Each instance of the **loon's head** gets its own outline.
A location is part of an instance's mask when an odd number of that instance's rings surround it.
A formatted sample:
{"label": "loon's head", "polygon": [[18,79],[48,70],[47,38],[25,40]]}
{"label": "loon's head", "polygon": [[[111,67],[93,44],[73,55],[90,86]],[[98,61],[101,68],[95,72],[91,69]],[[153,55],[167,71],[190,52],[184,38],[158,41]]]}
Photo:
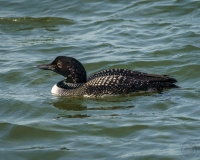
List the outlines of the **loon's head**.
{"label": "loon's head", "polygon": [[46,70],[51,70],[59,74],[63,75],[66,79],[67,82],[72,83],[85,83],[87,80],[85,68],[83,66],[79,61],[74,58],[70,57],[63,56],[59,56],[55,58],[55,59],[52,63],[48,64],[37,65],[37,69],[38,68]]}

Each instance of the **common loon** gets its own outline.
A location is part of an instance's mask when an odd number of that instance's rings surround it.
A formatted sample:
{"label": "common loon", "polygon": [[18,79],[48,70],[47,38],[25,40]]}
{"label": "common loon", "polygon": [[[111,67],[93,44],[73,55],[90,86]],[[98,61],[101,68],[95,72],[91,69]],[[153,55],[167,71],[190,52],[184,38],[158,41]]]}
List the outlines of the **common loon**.
{"label": "common loon", "polygon": [[103,70],[99,72],[94,74],[87,79],[86,71],[83,65],[77,60],[75,58],[63,56],[58,56],[52,63],[48,64],[37,65],[36,67],[42,69],[47,70],[51,70],[65,77],[65,79],[61,81],[54,85],[51,91],[53,94],[61,96],[73,96],[96,97],[100,97],[106,95],[122,95],[129,94],[133,92],[146,91],[158,91],[160,94],[164,89],[175,88],[180,88],[174,84],[177,80],[173,78],[168,77],[167,75],[163,75],[149,74],[131,70],[125,69],[111,69]]}

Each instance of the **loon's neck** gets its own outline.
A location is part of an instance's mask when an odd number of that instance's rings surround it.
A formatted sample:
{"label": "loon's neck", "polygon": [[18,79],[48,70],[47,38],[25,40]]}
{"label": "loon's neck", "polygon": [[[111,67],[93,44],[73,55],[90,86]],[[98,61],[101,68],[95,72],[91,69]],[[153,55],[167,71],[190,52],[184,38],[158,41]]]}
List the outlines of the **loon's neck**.
{"label": "loon's neck", "polygon": [[83,92],[79,91],[79,87],[80,87],[85,83],[71,83],[67,82],[65,79],[61,81],[56,84],[52,87],[51,93],[56,95],[65,96],[63,95],[67,96],[66,95],[68,96],[81,95],[82,93]]}
{"label": "loon's neck", "polygon": [[63,80],[57,83],[57,85],[59,88],[68,89],[74,89],[83,85],[85,83],[71,83],[67,81],[66,80],[66,79]]}

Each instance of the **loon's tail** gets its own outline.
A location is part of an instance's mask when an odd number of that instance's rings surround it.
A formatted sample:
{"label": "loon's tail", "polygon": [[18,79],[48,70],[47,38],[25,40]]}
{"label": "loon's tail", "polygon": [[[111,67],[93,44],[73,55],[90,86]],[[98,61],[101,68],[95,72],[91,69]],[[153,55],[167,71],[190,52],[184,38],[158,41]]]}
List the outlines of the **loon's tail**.
{"label": "loon's tail", "polygon": [[175,84],[170,82],[165,82],[167,83],[163,83],[163,88],[169,89],[172,88],[181,88]]}
{"label": "loon's tail", "polygon": [[162,93],[163,89],[180,88],[180,87],[175,84],[173,84],[177,82],[177,81],[176,79],[169,77],[165,75],[165,77],[164,75],[165,79],[150,80],[151,86],[157,90],[159,92],[157,93]]}

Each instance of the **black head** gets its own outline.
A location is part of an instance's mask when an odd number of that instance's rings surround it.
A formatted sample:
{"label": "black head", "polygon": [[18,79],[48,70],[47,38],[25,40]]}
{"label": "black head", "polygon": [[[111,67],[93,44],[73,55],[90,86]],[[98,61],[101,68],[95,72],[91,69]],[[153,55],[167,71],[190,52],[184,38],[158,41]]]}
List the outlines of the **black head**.
{"label": "black head", "polygon": [[85,68],[83,66],[79,61],[74,58],[70,57],[63,56],[59,56],[50,64],[45,64],[36,66],[41,69],[47,70],[51,70],[66,77],[66,81],[70,83],[85,83],[87,81]]}

